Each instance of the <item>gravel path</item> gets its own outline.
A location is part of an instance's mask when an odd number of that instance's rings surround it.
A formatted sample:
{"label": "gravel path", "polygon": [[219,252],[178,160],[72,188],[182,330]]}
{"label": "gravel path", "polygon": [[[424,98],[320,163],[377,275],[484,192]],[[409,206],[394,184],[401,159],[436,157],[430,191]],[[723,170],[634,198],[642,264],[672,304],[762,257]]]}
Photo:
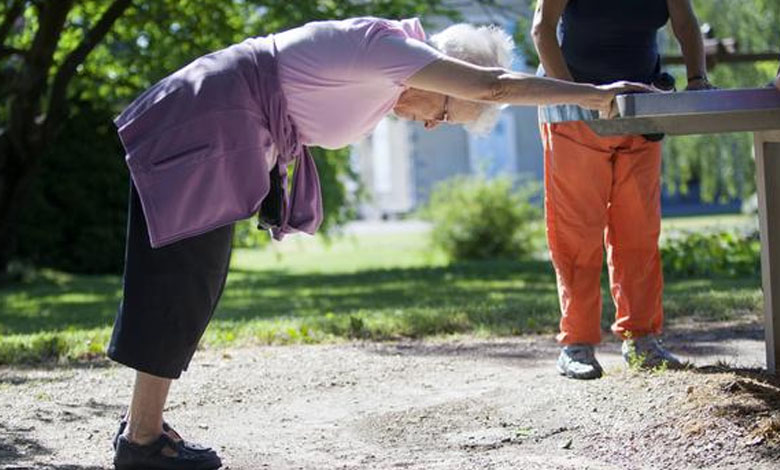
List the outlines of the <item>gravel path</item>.
{"label": "gravel path", "polygon": [[[733,324],[674,330],[666,344],[698,366],[727,362],[728,368],[701,367],[687,371],[641,372],[626,370],[621,361],[618,342],[607,342],[598,351],[608,375],[599,381],[580,382],[557,377],[553,367],[558,348],[548,336],[495,339],[466,338],[442,341],[267,347],[198,352],[189,372],[173,387],[166,417],[184,436],[219,448],[227,469],[622,469],[626,468],[725,469],[780,469],[780,382],[747,369],[763,364],[763,337],[759,326]],[[46,368],[0,368],[0,469],[112,469],[110,439],[129,396],[132,373],[106,362]]]}

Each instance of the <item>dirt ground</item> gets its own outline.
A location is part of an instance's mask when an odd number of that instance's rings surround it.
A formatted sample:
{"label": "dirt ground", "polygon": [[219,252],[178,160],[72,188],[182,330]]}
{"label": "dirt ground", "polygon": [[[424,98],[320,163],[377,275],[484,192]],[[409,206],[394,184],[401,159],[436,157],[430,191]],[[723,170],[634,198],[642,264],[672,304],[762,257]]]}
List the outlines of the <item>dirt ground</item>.
{"label": "dirt ground", "polygon": [[[780,469],[780,382],[757,371],[764,361],[763,333],[759,325],[737,324],[677,327],[667,337],[667,346],[697,366],[685,371],[638,372],[626,369],[619,356],[619,342],[607,342],[597,352],[608,373],[602,380],[583,382],[562,378],[553,370],[557,347],[551,337],[524,337],[504,339],[463,338],[437,341],[270,347],[198,352],[189,372],[173,387],[166,418],[186,437],[218,447],[227,469],[762,469]],[[0,469],[111,469],[110,439],[129,397],[132,373],[106,362],[43,368],[0,368]]]}

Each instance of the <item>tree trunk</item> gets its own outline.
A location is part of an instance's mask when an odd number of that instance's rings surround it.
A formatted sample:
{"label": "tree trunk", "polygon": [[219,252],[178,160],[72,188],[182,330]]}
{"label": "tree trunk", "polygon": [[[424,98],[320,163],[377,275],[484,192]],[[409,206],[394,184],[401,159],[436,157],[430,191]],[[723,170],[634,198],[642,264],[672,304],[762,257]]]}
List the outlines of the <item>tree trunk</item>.
{"label": "tree trunk", "polygon": [[23,161],[15,151],[6,135],[1,135],[0,140],[0,284],[7,280],[8,272],[8,265],[15,250],[16,243],[15,236],[15,221],[23,195],[30,182],[31,167],[25,168]]}

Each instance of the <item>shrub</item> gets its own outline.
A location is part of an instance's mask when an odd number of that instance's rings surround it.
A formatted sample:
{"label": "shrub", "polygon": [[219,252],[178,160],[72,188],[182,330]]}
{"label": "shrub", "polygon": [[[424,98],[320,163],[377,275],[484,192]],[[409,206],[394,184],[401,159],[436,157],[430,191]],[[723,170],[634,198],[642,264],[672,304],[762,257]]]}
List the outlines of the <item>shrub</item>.
{"label": "shrub", "polygon": [[240,221],[235,224],[233,243],[233,248],[256,248],[265,246],[270,242],[271,238],[269,231],[257,229],[257,217],[256,215],[248,219]]}
{"label": "shrub", "polygon": [[453,260],[466,260],[498,258],[521,258],[536,251],[541,237],[541,209],[532,205],[528,200],[538,192],[538,187],[528,184],[516,190],[512,181],[506,177],[489,180],[479,177],[457,177],[439,184],[434,190],[423,215],[433,222],[432,241],[434,246],[441,249]]}
{"label": "shrub", "polygon": [[77,103],[58,137],[50,146],[51,150],[45,157],[18,218],[16,258],[25,262],[72,272],[91,273],[121,273],[124,257],[124,247],[129,180],[121,146],[111,119],[113,114],[110,110],[83,103]]}
{"label": "shrub", "polygon": [[660,249],[665,274],[672,277],[717,276],[729,277],[738,276],[760,276],[760,244],[757,230],[746,233],[728,232],[706,233],[684,233],[677,236],[671,237],[662,243]]}

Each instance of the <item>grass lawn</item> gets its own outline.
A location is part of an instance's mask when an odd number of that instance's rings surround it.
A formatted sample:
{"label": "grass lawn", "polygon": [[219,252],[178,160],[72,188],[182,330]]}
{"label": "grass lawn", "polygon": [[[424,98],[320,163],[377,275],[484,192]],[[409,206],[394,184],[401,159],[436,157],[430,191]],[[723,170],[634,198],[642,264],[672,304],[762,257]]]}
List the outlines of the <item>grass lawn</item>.
{"label": "grass lawn", "polygon": [[679,232],[706,231],[714,231],[727,230],[735,228],[744,229],[758,229],[758,219],[756,215],[731,214],[723,214],[721,215],[712,215],[677,217],[670,217],[662,219],[662,239],[667,235]]}
{"label": "grass lawn", "polygon": [[[327,243],[318,238],[297,236],[261,250],[236,250],[223,299],[203,340],[205,346],[331,341],[346,338],[381,339],[459,333],[503,335],[556,331],[559,315],[554,274],[548,261],[489,261],[448,265],[444,257],[428,248],[425,232],[346,236]],[[82,276],[39,270],[23,282],[0,289],[0,364],[25,362],[55,358],[78,358],[101,355],[109,338],[111,325],[122,290],[119,276]],[[705,321],[744,317],[759,318],[761,305],[760,278],[666,280],[665,303],[668,321],[695,319]],[[728,227],[750,222],[750,218],[709,218],[665,220],[665,228],[698,230],[725,222]],[[605,301],[603,326],[607,328],[614,312],[610,301]]]}

